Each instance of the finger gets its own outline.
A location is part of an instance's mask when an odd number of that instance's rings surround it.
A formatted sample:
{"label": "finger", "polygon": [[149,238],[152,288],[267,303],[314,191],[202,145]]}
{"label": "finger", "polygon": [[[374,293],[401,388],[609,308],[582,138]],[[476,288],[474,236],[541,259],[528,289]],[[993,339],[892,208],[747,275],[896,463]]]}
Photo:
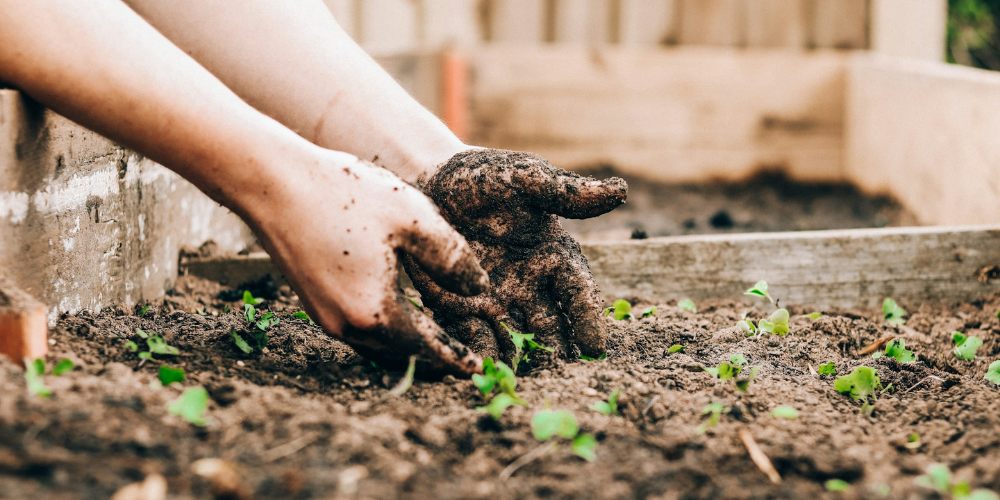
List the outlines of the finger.
{"label": "finger", "polygon": [[622,178],[614,177],[604,180],[598,180],[591,177],[584,177],[572,172],[563,171],[554,176],[551,183],[548,197],[539,200],[539,206],[548,212],[567,218],[580,219],[595,217],[608,212],[624,203],[627,196],[627,184]]}
{"label": "finger", "polygon": [[432,279],[446,290],[465,296],[475,296],[489,289],[489,277],[482,268],[477,257],[463,236],[456,231],[439,215],[428,209],[429,213],[420,218],[414,217],[411,224],[407,224],[397,242],[397,246],[417,263]]}
{"label": "finger", "polygon": [[549,301],[540,298],[531,304],[526,304],[525,311],[527,325],[530,333],[535,333],[534,341],[545,347],[552,348],[557,355],[567,351],[565,344],[564,337],[569,337],[569,328],[555,304]]}
{"label": "finger", "polygon": [[446,326],[445,329],[452,337],[458,340],[481,357],[486,358],[500,359],[499,357],[500,353],[497,341],[492,329],[488,323],[481,319],[473,317],[457,321]]}
{"label": "finger", "polygon": [[607,338],[607,326],[601,314],[602,299],[597,285],[592,276],[586,258],[574,241],[573,246],[569,248],[563,263],[563,269],[557,273],[554,285],[555,293],[569,322],[570,340],[576,343],[583,355],[597,357],[605,353]]}

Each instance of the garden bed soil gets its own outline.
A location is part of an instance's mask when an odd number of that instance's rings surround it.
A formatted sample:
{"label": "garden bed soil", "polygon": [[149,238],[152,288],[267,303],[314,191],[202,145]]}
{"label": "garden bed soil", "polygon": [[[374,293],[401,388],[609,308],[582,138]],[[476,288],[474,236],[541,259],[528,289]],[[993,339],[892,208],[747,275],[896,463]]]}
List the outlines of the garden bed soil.
{"label": "garden bed soil", "polygon": [[[0,356],[0,498],[107,499],[124,485],[161,474],[166,480],[169,498],[208,498],[213,484],[219,497],[240,498],[641,498],[645,499],[864,498],[938,498],[913,483],[929,464],[941,461],[974,486],[1000,490],[1000,408],[997,387],[983,380],[987,365],[1000,355],[1000,294],[959,305],[901,304],[913,313],[904,328],[885,324],[879,311],[828,311],[819,319],[793,316],[790,335],[747,338],[734,326],[745,311],[758,318],[763,305],[741,300],[700,302],[696,314],[662,303],[653,318],[611,322],[607,360],[568,362],[539,355],[519,378],[518,392],[532,407],[511,407],[498,422],[474,408],[484,403],[470,380],[417,381],[402,397],[385,397],[403,374],[374,367],[306,321],[289,317],[296,301],[288,290],[271,290],[270,307],[283,319],[272,331],[266,352],[247,355],[236,348],[229,332],[246,328],[238,311],[237,294],[214,284],[183,277],[177,292],[138,317],[138,310],[64,316],[52,330],[48,364],[70,357],[78,367],[69,374],[44,377],[54,395],[47,399],[27,394],[23,369]],[[575,412],[583,431],[598,437],[597,459],[589,463],[571,454],[566,444],[521,468],[506,482],[497,478],[505,467],[539,446],[530,431],[531,416],[546,405]],[[859,415],[859,404],[833,390],[833,376],[818,376],[809,369],[834,360],[840,375],[862,364],[876,368],[889,392],[880,397],[871,416]],[[186,369],[185,387],[204,386],[211,396],[206,427],[197,427],[167,412],[166,406],[181,395],[181,388],[159,386],[156,374],[161,363]],[[737,352],[762,371],[745,394],[701,369],[718,364]],[[144,362],[124,346],[138,328],[161,333],[181,354]],[[911,363],[857,356],[861,348],[888,334],[898,335],[919,357]],[[755,466],[737,433],[747,429],[784,479],[775,485]],[[975,361],[962,361],[951,355],[951,331],[958,330],[985,340]],[[191,472],[193,462],[215,457],[232,466],[213,483]],[[716,401],[731,409],[716,426],[700,436],[695,429],[707,420],[701,410]],[[608,417],[587,408],[621,388],[621,417]],[[800,418],[786,421],[770,415],[778,405],[794,406]],[[850,484],[846,493],[827,492],[823,483],[838,478]],[[909,435],[920,436],[918,446],[907,447]],[[674,343],[687,346],[679,353],[666,352]],[[813,310],[791,306],[794,316]]]}
{"label": "garden bed soil", "polygon": [[761,171],[745,180],[736,182],[662,183],[620,174],[610,167],[580,172],[600,178],[622,176],[630,186],[626,204],[607,214],[593,219],[563,221],[564,227],[578,239],[586,241],[603,241],[627,239],[631,237],[654,237],[675,235],[843,229],[917,225],[917,218],[891,197],[865,194],[849,183],[823,183],[794,181],[779,171]]}

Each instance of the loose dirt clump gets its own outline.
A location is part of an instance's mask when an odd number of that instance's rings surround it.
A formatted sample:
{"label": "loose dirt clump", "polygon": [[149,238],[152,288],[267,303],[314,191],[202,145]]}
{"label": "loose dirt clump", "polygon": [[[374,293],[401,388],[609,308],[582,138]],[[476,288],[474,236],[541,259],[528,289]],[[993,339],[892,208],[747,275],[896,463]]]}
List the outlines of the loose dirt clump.
{"label": "loose dirt clump", "polygon": [[[793,306],[790,335],[747,338],[734,326],[745,312],[760,316],[749,302],[705,301],[696,314],[662,303],[653,317],[630,321],[608,320],[608,357],[601,361],[562,362],[555,356],[523,363],[517,390],[531,408],[510,407],[499,421],[474,409],[485,402],[469,380],[416,381],[402,397],[385,397],[403,375],[375,367],[295,313],[292,297],[281,292],[258,308],[275,313],[282,321],[269,329],[267,348],[246,354],[235,345],[231,332],[248,330],[240,302],[226,302],[232,292],[195,282],[191,293],[171,296],[139,317],[138,310],[64,316],[51,332],[50,368],[58,359],[71,358],[78,368],[66,375],[43,377],[53,396],[47,399],[27,393],[24,370],[6,358],[0,359],[0,498],[107,498],[126,485],[156,474],[164,476],[170,498],[210,498],[213,481],[191,470],[221,463],[240,487],[222,491],[217,477],[215,494],[249,498],[733,498],[938,498],[913,482],[931,463],[942,462],[974,486],[1000,490],[1000,402],[996,386],[982,379],[988,365],[1000,355],[1000,294],[960,305],[901,304],[913,312],[904,327],[886,325],[879,311],[828,311],[816,320],[801,315],[813,310]],[[546,406],[573,411],[582,430],[598,438],[597,459],[589,463],[573,455],[565,444],[520,468],[507,482],[497,478],[506,466],[540,446],[531,434],[530,418]],[[834,376],[817,376],[812,370],[832,360],[840,376],[861,365],[874,367],[889,390],[879,397],[870,416],[860,415],[860,404],[833,390]],[[185,368],[185,387],[204,386],[210,395],[206,426],[195,426],[166,411],[183,389],[159,385],[156,375],[161,364]],[[703,371],[736,354],[762,369],[745,393]],[[919,359],[904,365],[891,358],[856,357],[858,350],[888,334],[902,338]],[[135,329],[159,334],[181,354],[143,361],[125,343],[140,340]],[[755,466],[737,433],[747,429],[784,479],[775,485]],[[973,362],[953,357],[950,332],[957,329],[985,340]],[[605,416],[587,408],[620,388],[620,417]],[[729,409],[703,435],[695,430],[708,419],[702,409],[715,401]],[[794,406],[800,417],[791,421],[770,414],[779,405]],[[832,478],[849,482],[847,493],[827,492],[823,484]],[[675,343],[686,348],[670,354]]]}

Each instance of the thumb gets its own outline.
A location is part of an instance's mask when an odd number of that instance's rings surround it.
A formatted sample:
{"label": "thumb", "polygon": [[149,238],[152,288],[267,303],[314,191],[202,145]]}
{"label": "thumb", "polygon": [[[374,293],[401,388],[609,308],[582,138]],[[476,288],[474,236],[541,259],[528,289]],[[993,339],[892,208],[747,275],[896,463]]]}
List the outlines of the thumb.
{"label": "thumb", "polygon": [[541,208],[549,212],[566,218],[581,219],[599,216],[612,210],[625,202],[627,195],[627,184],[622,178],[614,177],[604,180],[598,180],[591,177],[584,177],[568,171],[562,171],[552,177],[548,191],[549,195],[540,201]]}
{"label": "thumb", "polygon": [[489,289],[489,277],[480,265],[478,258],[463,236],[453,228],[435,211],[429,207],[429,214],[419,218],[414,217],[411,224],[403,232],[398,247],[409,256],[438,284],[446,290],[465,296],[475,296]]}

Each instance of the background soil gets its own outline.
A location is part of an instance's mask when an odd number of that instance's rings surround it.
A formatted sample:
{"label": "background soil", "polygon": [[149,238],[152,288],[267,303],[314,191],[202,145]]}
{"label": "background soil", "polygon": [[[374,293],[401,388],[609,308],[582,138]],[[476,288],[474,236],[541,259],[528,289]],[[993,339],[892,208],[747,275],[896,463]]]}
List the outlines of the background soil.
{"label": "background soil", "polygon": [[690,234],[841,229],[917,225],[916,218],[891,197],[865,195],[849,183],[805,183],[793,181],[779,171],[763,171],[745,180],[736,182],[684,183],[675,184],[659,183],[623,175],[610,168],[580,172],[600,178],[616,175],[625,178],[630,188],[626,204],[599,218],[584,220],[563,220],[564,227],[580,240],[590,241],[627,239],[633,235],[653,237]]}
{"label": "background soil", "polygon": [[[653,318],[612,323],[607,360],[589,362],[539,358],[519,378],[519,392],[532,407],[513,407],[497,422],[473,408],[484,403],[469,380],[419,381],[401,397],[382,400],[402,374],[377,369],[303,320],[290,318],[295,298],[286,290],[271,290],[271,306],[283,320],[273,329],[267,352],[245,355],[235,347],[229,332],[246,326],[237,312],[222,313],[238,294],[212,283],[183,278],[178,291],[140,317],[133,311],[65,316],[52,331],[49,364],[68,356],[78,367],[68,375],[44,377],[54,394],[49,400],[27,394],[22,369],[0,356],[0,498],[107,498],[121,487],[155,472],[167,477],[170,498],[208,498],[208,483],[191,472],[191,464],[199,458],[218,457],[236,465],[242,486],[256,498],[880,498],[887,486],[890,498],[937,498],[912,483],[929,463],[943,462],[974,485],[1000,490],[1000,405],[996,387],[982,380],[987,365],[1000,355],[1000,294],[953,306],[902,304],[913,312],[905,328],[885,325],[879,311],[829,311],[821,319],[794,318],[788,337],[744,338],[734,326],[743,313],[758,314],[751,302],[721,301],[699,303],[697,315],[663,303]],[[506,483],[496,479],[502,468],[539,446],[530,433],[530,418],[546,403],[575,412],[584,430],[600,440],[595,463],[572,456],[566,445],[521,469]],[[895,391],[880,398],[872,417],[859,416],[859,405],[834,391],[832,377],[812,375],[810,368],[832,359],[841,375],[861,364],[872,365]],[[204,385],[212,396],[207,427],[194,426],[165,411],[182,390],[158,385],[156,374],[160,363],[184,367],[189,377],[184,386]],[[700,369],[725,360],[737,352],[762,371],[746,395]],[[899,334],[920,358],[904,366],[893,359],[857,359],[858,349],[888,333]],[[143,363],[123,345],[139,329],[160,332],[181,354]],[[736,433],[748,428],[785,480],[773,485],[752,463]],[[985,339],[976,361],[961,361],[950,354],[953,329]],[[732,409],[705,435],[696,435],[705,405],[717,401]],[[622,417],[607,417],[587,408],[622,388]],[[778,420],[769,414],[777,405],[791,405],[800,412],[797,420]],[[846,493],[826,492],[822,483],[834,477],[852,484]],[[920,447],[909,450],[904,444],[911,433],[920,433]],[[673,343],[687,346],[681,353],[665,353]],[[812,311],[791,307],[793,315]]]}

